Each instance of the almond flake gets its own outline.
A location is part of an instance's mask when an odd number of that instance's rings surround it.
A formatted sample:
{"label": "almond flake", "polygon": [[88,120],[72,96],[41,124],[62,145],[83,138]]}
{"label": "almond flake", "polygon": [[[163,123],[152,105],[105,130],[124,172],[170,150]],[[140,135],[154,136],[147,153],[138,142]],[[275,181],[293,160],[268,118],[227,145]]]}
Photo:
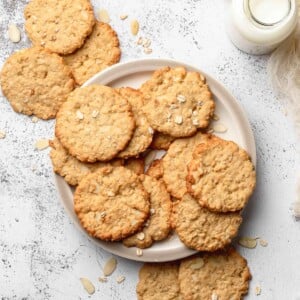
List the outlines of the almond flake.
{"label": "almond flake", "polygon": [[213,126],[214,131],[218,133],[224,133],[228,130],[226,126],[222,124],[217,124]]}
{"label": "almond flake", "polygon": [[96,118],[98,116],[99,112],[98,110],[93,110],[91,115],[92,115],[93,118]]}
{"label": "almond flake", "polygon": [[139,24],[137,20],[132,20],[131,23],[131,31],[132,35],[136,36],[138,34],[139,30]]}
{"label": "almond flake", "polygon": [[149,126],[148,131],[152,136],[154,133],[154,131],[152,127],[150,127]]}
{"label": "almond flake", "polygon": [[137,239],[142,241],[143,239],[144,241],[145,236],[144,232],[139,232],[137,235]]}
{"label": "almond flake", "polygon": [[174,122],[179,125],[181,125],[183,122],[183,117],[181,116],[175,116]]}
{"label": "almond flake", "polygon": [[118,284],[122,283],[125,279],[125,276],[118,276],[116,280]]}
{"label": "almond flake", "polygon": [[260,286],[256,286],[255,288],[255,292],[256,296],[260,295],[261,293],[261,287]]}
{"label": "almond flake", "polygon": [[106,263],[103,269],[103,274],[106,276],[110,276],[115,270],[117,266],[117,260],[113,257],[109,259]]}
{"label": "almond flake", "polygon": [[4,139],[6,136],[6,132],[1,130],[0,131],[0,139]]}
{"label": "almond flake", "polygon": [[144,48],[144,53],[147,54],[151,54],[152,53],[152,49],[150,48]]}
{"label": "almond flake", "polygon": [[143,254],[143,253],[142,249],[137,248],[136,253],[137,256],[142,256]]}
{"label": "almond flake", "polygon": [[31,121],[34,123],[36,123],[40,120],[35,116],[33,117],[32,117]]}
{"label": "almond flake", "polygon": [[40,139],[42,140],[38,140],[35,144],[35,148],[38,150],[43,150],[49,147],[49,140],[47,139]]}
{"label": "almond flake", "polygon": [[15,24],[10,24],[8,27],[8,34],[9,38],[13,43],[17,43],[20,42],[21,38],[21,34],[19,29],[18,28]]}
{"label": "almond flake", "polygon": [[124,20],[128,18],[128,15],[126,14],[122,15],[120,17],[121,20]]}
{"label": "almond flake", "polygon": [[216,114],[214,114],[213,116],[213,120],[217,121],[221,118]]}
{"label": "almond flake", "polygon": [[244,238],[240,238],[238,242],[240,246],[241,245],[243,247],[251,249],[255,248],[257,245],[257,240],[254,238],[246,237],[242,237]]}
{"label": "almond flake", "polygon": [[89,279],[85,278],[80,278],[80,280],[84,288],[87,292],[87,293],[91,295],[95,293],[95,288],[91,281]]}
{"label": "almond flake", "polygon": [[203,267],[204,265],[204,260],[201,258],[197,258],[195,263],[191,265],[191,269],[193,270],[197,270]]}
{"label": "almond flake", "polygon": [[260,239],[259,240],[259,244],[263,247],[267,247],[268,246],[268,242],[266,240]]}
{"label": "almond flake", "polygon": [[155,214],[155,209],[154,208],[150,208],[150,213],[151,215]]}
{"label": "almond flake", "polygon": [[211,297],[211,300],[218,300],[218,295],[214,293],[213,293]]}
{"label": "almond flake", "polygon": [[77,110],[76,113],[77,118],[81,120],[85,118],[84,117],[83,113],[79,110]]}
{"label": "almond flake", "polygon": [[179,94],[179,96],[178,94],[176,98],[179,103],[185,103],[186,101],[186,97],[183,95]]}
{"label": "almond flake", "polygon": [[107,278],[105,277],[100,277],[99,276],[98,281],[103,283],[107,282]]}
{"label": "almond flake", "polygon": [[99,9],[98,15],[99,21],[103,22],[104,23],[108,23],[110,22],[110,18],[108,13],[107,10],[103,9],[101,9],[100,11]]}

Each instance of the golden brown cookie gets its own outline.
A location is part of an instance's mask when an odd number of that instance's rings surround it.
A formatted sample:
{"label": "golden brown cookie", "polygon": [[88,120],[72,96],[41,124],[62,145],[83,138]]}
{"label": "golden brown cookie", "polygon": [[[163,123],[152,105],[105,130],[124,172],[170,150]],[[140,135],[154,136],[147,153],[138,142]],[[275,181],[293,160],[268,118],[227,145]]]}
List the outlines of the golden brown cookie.
{"label": "golden brown cookie", "polygon": [[147,171],[146,174],[147,175],[151,176],[151,177],[161,181],[163,182],[163,170],[162,159],[157,159],[152,162]]}
{"label": "golden brown cookie", "polygon": [[176,202],[173,209],[172,224],[181,241],[188,247],[200,251],[213,251],[221,249],[230,243],[233,238],[237,235],[239,227],[242,221],[242,216],[238,213],[218,213],[212,212],[205,208],[201,207],[197,201],[193,197],[186,193],[181,200]]}
{"label": "golden brown cookie", "polygon": [[140,175],[144,173],[145,164],[144,159],[140,158],[130,158],[127,160],[125,160],[125,164],[124,166],[129,169],[136,173],[138,175]]}
{"label": "golden brown cookie", "polygon": [[149,193],[150,197],[150,216],[142,230],[134,235],[127,238],[123,240],[123,244],[128,247],[134,246],[140,248],[147,248],[151,246],[155,241],[160,241],[166,238],[170,231],[171,227],[170,220],[172,208],[172,204],[168,193],[165,187],[162,183],[155,179],[147,175],[143,175],[139,178],[141,178],[145,190]]}
{"label": "golden brown cookie", "polygon": [[27,33],[34,45],[41,46],[60,54],[68,54],[73,52],[82,46],[86,37],[91,33],[95,22],[93,11],[93,9],[89,0],[31,0],[25,9],[24,14],[26,20],[25,27]]}
{"label": "golden brown cookie", "polygon": [[244,295],[248,293],[249,285],[249,281],[251,277],[250,271],[247,265],[247,261],[237,252],[232,248],[226,251],[208,254],[200,255],[185,259],[180,263],[179,272],[180,291],[184,299],[195,300],[205,299],[209,300],[213,299],[222,300],[238,300],[242,299]]}
{"label": "golden brown cookie", "polygon": [[233,142],[215,138],[214,140],[198,146],[193,153],[193,157],[188,166],[187,187],[189,192],[199,201],[200,205],[214,211],[224,212],[241,210],[246,204],[254,189],[256,181],[256,177],[254,167],[247,152],[240,148]]}
{"label": "golden brown cookie", "polygon": [[169,135],[164,134],[159,132],[155,132],[153,138],[150,148],[157,150],[168,150],[171,144],[175,139],[175,138]]}
{"label": "golden brown cookie", "polygon": [[21,113],[28,115],[35,115],[42,119],[47,119],[54,118],[58,110],[69,94],[74,88],[75,84],[71,74],[71,70],[63,62],[62,58],[55,54],[51,53],[47,50],[37,47],[33,47],[19,51],[10,56],[5,63],[1,72],[1,83],[3,94],[7,97],[15,111]]}
{"label": "golden brown cookie", "polygon": [[113,158],[122,150],[126,147],[132,136],[135,128],[135,123],[130,104],[113,89],[107,86],[95,85],[77,89],[69,95],[68,99],[61,107],[57,115],[55,132],[61,143],[68,151],[71,155],[84,162],[107,161]]}
{"label": "golden brown cookie", "polygon": [[178,139],[173,142],[167,152],[163,159],[163,179],[167,186],[168,190],[174,198],[182,198],[187,191],[186,184],[187,169],[187,165],[191,159],[194,148],[198,144],[206,142],[212,136],[205,134],[199,132],[195,136],[187,138]]}
{"label": "golden brown cookie", "polygon": [[131,140],[125,149],[118,154],[118,158],[125,158],[138,156],[140,153],[145,151],[151,143],[153,135],[153,131],[148,122],[142,110],[144,103],[142,95],[140,92],[132,88],[122,88],[118,90],[121,96],[125,98],[131,105],[135,120],[136,128],[133,135]]}
{"label": "golden brown cookie", "polygon": [[135,173],[123,167],[108,167],[101,168],[95,172],[88,175],[80,182],[75,191],[74,200],[75,211],[83,227],[91,236],[108,241],[117,241],[125,238],[137,232],[143,225],[149,215],[149,195],[145,190],[141,181]]}
{"label": "golden brown cookie", "polygon": [[170,263],[162,263],[158,264],[152,263],[148,263],[144,264],[139,273],[139,281],[136,289],[138,300],[178,300],[182,299],[180,296],[179,284],[178,279],[178,264],[174,262]]}
{"label": "golden brown cookie", "polygon": [[91,34],[86,40],[82,48],[78,49],[77,51],[72,54],[65,56],[64,59],[65,63],[71,67],[72,71],[75,79],[78,84],[81,85],[90,78],[94,75],[107,67],[119,62],[121,54],[118,37],[116,33],[109,24],[105,23],[97,22],[95,25]]}
{"label": "golden brown cookie", "polygon": [[211,93],[203,75],[196,72],[187,72],[185,68],[181,67],[172,68],[166,67],[154,72],[151,78],[141,86],[141,90],[145,98],[145,103],[144,110],[151,126],[157,131],[176,137],[183,137],[190,136],[196,133],[197,129],[207,127],[213,114],[215,105]]}
{"label": "golden brown cookie", "polygon": [[62,176],[66,181],[68,183],[73,186],[78,185],[81,180],[87,175],[94,172],[100,168],[110,166],[122,166],[122,160],[116,160],[105,163],[101,162],[93,163],[85,163],[81,162],[74,157],[70,155],[67,151],[61,144],[57,138],[56,138],[50,142],[51,149],[50,153],[50,157],[52,162],[54,172]]}

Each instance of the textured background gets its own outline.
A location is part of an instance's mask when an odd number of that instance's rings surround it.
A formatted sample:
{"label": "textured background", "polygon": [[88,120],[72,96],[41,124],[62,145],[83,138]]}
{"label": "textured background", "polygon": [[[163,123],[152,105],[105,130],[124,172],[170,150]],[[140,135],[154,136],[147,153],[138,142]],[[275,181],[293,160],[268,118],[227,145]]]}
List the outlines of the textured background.
{"label": "textured background", "polygon": [[[267,56],[260,57],[250,56],[235,49],[226,36],[223,19],[224,10],[222,0],[173,0],[155,1],[151,0],[125,1],[101,0],[101,8],[108,9],[112,20],[111,24],[119,34],[123,53],[122,61],[145,57],[141,47],[135,45],[135,39],[129,34],[129,20],[119,21],[119,14],[129,14],[129,18],[137,18],[141,24],[140,36],[151,38],[153,53],[149,56],[174,58],[196,65],[223,82],[241,103],[247,113],[256,138],[258,159],[258,183],[255,195],[245,213],[242,235],[261,236],[269,242],[268,248],[258,247],[254,250],[240,249],[247,258],[253,275],[250,293],[247,299],[255,299],[254,288],[259,284],[263,290],[259,299],[299,299],[300,295],[300,223],[293,220],[290,208],[295,197],[296,167],[300,165],[296,157],[295,142],[292,127],[272,91],[266,73]],[[96,281],[101,274],[101,268],[110,255],[95,246],[75,228],[63,209],[54,186],[48,151],[36,151],[33,146],[38,139],[53,137],[53,121],[35,123],[28,117],[14,113],[5,98],[0,96],[0,130],[5,130],[8,136],[0,142],[0,296],[5,299],[89,299],[79,282],[79,277],[88,277],[95,283],[97,291],[90,299],[135,299],[135,288],[139,264],[119,258],[118,268],[106,284]],[[30,44],[24,33],[22,13],[26,0],[0,0],[0,67],[11,53]],[[16,23],[22,31],[22,41],[18,44],[10,43],[6,33],[9,22]],[[115,282],[117,275],[126,275],[126,281],[118,286]],[[99,9],[100,1],[96,0],[92,3]]]}

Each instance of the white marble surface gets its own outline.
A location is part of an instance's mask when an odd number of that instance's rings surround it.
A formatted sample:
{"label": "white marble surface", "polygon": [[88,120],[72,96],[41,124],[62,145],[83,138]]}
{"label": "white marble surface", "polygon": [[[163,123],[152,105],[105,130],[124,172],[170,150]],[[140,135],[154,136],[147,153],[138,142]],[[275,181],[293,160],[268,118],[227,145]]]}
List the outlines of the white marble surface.
{"label": "white marble surface", "polygon": [[[256,138],[258,159],[258,182],[255,194],[246,210],[241,235],[261,236],[269,242],[268,248],[258,247],[254,250],[240,249],[248,260],[253,276],[248,299],[256,299],[254,291],[256,285],[261,285],[262,293],[258,299],[299,299],[300,295],[300,223],[293,220],[290,208],[295,197],[295,178],[299,161],[296,155],[296,143],[292,127],[272,91],[266,75],[266,64],[268,57],[249,56],[234,48],[226,36],[223,19],[224,10],[222,0],[175,0],[155,1],[151,0],[125,1],[94,0],[94,6],[108,9],[112,20],[111,24],[118,32],[121,42],[123,54],[122,61],[147,57],[135,44],[135,39],[129,34],[129,22],[131,18],[137,18],[141,25],[140,35],[152,39],[153,56],[179,59],[202,68],[225,84],[239,100],[247,113]],[[32,123],[30,118],[13,112],[5,97],[0,97],[0,130],[6,130],[7,137],[0,141],[0,299],[100,299],[104,300],[135,299],[135,288],[139,264],[119,258],[117,270],[105,284],[97,281],[104,263],[111,255],[93,245],[88,238],[77,230],[64,212],[54,185],[48,151],[36,151],[33,146],[39,138],[51,138],[53,134],[53,121]],[[26,0],[0,0],[0,66],[13,51],[30,45],[24,34],[22,13]],[[17,23],[22,31],[22,42],[13,45],[7,38],[6,30],[9,22]],[[89,298],[79,282],[79,277],[88,277],[96,285],[96,293]],[[125,283],[116,284],[117,275],[126,275]],[[128,21],[120,21],[119,14],[129,14]]]}

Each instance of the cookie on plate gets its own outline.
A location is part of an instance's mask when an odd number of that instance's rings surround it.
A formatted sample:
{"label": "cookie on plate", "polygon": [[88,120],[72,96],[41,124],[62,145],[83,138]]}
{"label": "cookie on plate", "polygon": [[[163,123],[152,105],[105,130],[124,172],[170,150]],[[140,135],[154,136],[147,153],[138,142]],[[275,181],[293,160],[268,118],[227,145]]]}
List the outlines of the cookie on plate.
{"label": "cookie on plate", "polygon": [[159,132],[155,132],[153,138],[150,148],[157,150],[168,150],[171,144],[175,139],[175,138],[169,135],[164,134]]}
{"label": "cookie on plate", "polygon": [[224,300],[233,299],[237,300],[242,299],[244,295],[248,293],[249,283],[251,276],[250,271],[247,265],[247,261],[237,252],[231,247],[228,251],[199,255],[185,259],[180,263],[179,272],[180,291],[184,299],[196,300],[203,299],[213,299]]}
{"label": "cookie on plate", "polygon": [[212,212],[205,208],[201,207],[197,201],[193,197],[186,193],[181,200],[176,202],[173,208],[172,225],[180,239],[187,247],[200,251],[213,251],[221,249],[228,245],[237,234],[240,225],[242,221],[242,216],[238,213],[218,213]]}
{"label": "cookie on plate", "polygon": [[37,47],[33,47],[19,51],[10,56],[5,63],[1,72],[1,84],[3,93],[7,98],[16,112],[22,113],[28,115],[34,115],[42,119],[50,119],[55,117],[58,110],[69,94],[74,88],[75,84],[70,69],[63,63],[63,59],[56,54],[52,53],[47,50]]}
{"label": "cookie on plate", "polygon": [[139,272],[139,281],[136,289],[138,300],[179,300],[181,299],[180,294],[178,278],[178,264],[174,262],[172,263],[162,263],[158,264],[152,263],[147,263],[143,265]]}
{"label": "cookie on plate", "polygon": [[145,151],[152,142],[153,135],[153,131],[148,122],[142,110],[144,103],[142,95],[140,92],[132,88],[126,87],[128,88],[122,88],[118,90],[121,96],[125,98],[131,105],[135,120],[136,126],[133,136],[126,148],[118,154],[118,158],[125,158],[138,156],[140,153]]}
{"label": "cookie on plate", "polygon": [[68,151],[71,155],[84,162],[107,161],[112,159],[122,150],[126,147],[134,132],[135,126],[134,117],[129,103],[113,89],[106,86],[96,85],[92,85],[87,87],[77,89],[69,95],[68,99],[61,107],[57,115],[55,131],[56,135],[62,144]]}
{"label": "cookie on plate", "polygon": [[188,174],[187,169],[187,165],[192,158],[192,154],[195,146],[201,143],[204,143],[212,137],[209,135],[198,132],[195,136],[187,138],[178,139],[173,142],[167,152],[163,159],[163,179],[167,186],[168,190],[174,198],[182,198],[187,191],[186,184],[186,177]]}
{"label": "cookie on plate", "polygon": [[107,241],[117,241],[125,238],[135,233],[141,228],[148,217],[150,208],[149,201],[149,195],[145,190],[141,181],[135,173],[123,167],[106,167],[100,169],[95,172],[88,175],[80,182],[75,191],[74,196],[74,203],[75,211],[82,226],[91,236]]}
{"label": "cookie on plate", "polygon": [[187,72],[185,68],[181,67],[172,68],[166,67],[154,72],[151,78],[142,85],[141,90],[145,98],[145,103],[144,110],[150,124],[155,130],[174,137],[183,137],[190,136],[196,133],[197,129],[207,127],[210,119],[213,115],[215,105],[211,93],[203,75],[196,72]]}
{"label": "cookie on plate", "polygon": [[142,182],[145,189],[150,195],[150,216],[142,230],[134,235],[127,238],[123,240],[123,244],[128,247],[134,246],[140,248],[145,248],[149,247],[156,241],[160,241],[166,238],[169,234],[171,227],[170,220],[172,208],[172,204],[168,193],[165,187],[162,183],[152,177],[145,175],[140,176]]}
{"label": "cookie on plate", "polygon": [[127,160],[125,160],[125,162],[124,166],[129,169],[136,173],[138,175],[144,174],[144,172],[145,164],[144,159],[140,158],[130,158]]}
{"label": "cookie on plate", "polygon": [[105,163],[101,162],[91,163],[85,163],[81,162],[74,157],[70,155],[67,151],[61,144],[57,138],[56,138],[50,142],[51,149],[50,153],[50,157],[52,162],[54,172],[60,175],[65,179],[67,183],[73,186],[78,185],[81,180],[87,175],[94,172],[100,168],[110,166],[110,165],[117,166],[122,166],[122,160],[115,160]]}
{"label": "cookie on plate", "polygon": [[197,146],[193,153],[193,157],[188,166],[187,187],[189,192],[199,201],[200,205],[214,211],[224,212],[233,211],[238,211],[244,208],[255,187],[256,177],[254,167],[249,156],[245,150],[241,149],[238,145],[231,141],[226,141],[216,137],[214,140]]}
{"label": "cookie on plate", "polygon": [[92,31],[95,21],[93,9],[89,0],[31,0],[25,9],[24,14],[26,20],[25,25],[26,32],[34,45],[41,46],[60,54],[68,54],[73,52],[82,46],[86,38]]}
{"label": "cookie on plate", "polygon": [[69,65],[72,70],[75,79],[78,84],[81,85],[90,78],[94,75],[107,67],[119,62],[121,54],[118,37],[116,33],[109,24],[105,23],[97,22],[95,25],[91,34],[86,40],[83,46],[75,52],[71,54],[64,57],[64,60],[67,65]]}

